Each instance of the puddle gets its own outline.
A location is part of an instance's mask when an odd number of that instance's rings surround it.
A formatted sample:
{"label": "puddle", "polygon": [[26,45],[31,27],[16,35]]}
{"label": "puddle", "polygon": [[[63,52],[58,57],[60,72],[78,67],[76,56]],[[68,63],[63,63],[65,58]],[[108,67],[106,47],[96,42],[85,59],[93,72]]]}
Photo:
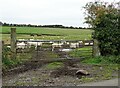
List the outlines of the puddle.
{"label": "puddle", "polygon": [[65,52],[69,52],[73,50],[74,49],[59,49],[59,51]]}

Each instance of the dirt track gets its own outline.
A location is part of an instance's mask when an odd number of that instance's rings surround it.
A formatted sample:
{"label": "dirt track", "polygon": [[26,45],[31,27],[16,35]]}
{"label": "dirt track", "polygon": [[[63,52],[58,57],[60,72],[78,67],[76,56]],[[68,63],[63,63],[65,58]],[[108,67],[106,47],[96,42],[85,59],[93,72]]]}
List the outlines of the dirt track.
{"label": "dirt track", "polygon": [[[92,65],[84,64],[80,63],[80,59],[61,59],[55,60],[55,62],[58,61],[62,62],[64,65],[64,66],[58,69],[47,69],[44,67],[48,64],[53,62],[54,60],[50,61],[42,61],[37,58],[32,60],[33,61],[27,62],[19,69],[11,70],[11,72],[7,72],[10,74],[6,74],[3,78],[3,86],[77,86],[81,84],[83,84],[87,82],[98,81],[108,79],[114,78],[118,76],[118,74],[117,70],[114,69],[110,76],[108,73],[110,69],[111,70],[112,69],[107,67],[109,66],[105,65]],[[87,76],[85,76],[82,78],[75,75],[75,72],[80,69],[83,69],[89,72],[91,74]],[[107,69],[109,70],[106,70]]]}

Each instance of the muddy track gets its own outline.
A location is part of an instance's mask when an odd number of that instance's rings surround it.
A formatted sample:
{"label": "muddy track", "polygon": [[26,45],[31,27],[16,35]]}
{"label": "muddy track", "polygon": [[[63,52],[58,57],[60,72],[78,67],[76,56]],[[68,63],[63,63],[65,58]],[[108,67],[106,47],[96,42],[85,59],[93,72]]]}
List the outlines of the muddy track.
{"label": "muddy track", "polygon": [[26,62],[23,64],[19,66],[14,68],[7,71],[3,71],[2,76],[11,75],[13,75],[25,72],[29,70],[40,68],[42,66],[52,62],[62,62],[66,65],[69,66],[73,66],[74,67],[73,63],[74,64],[76,62],[80,61],[80,59],[71,59],[61,58],[57,58],[59,59],[51,60],[32,60],[28,62]]}
{"label": "muddy track", "polygon": [[[1,71],[3,72],[2,75],[3,76],[9,75],[13,75],[25,72],[29,70],[40,68],[42,66],[52,62],[62,62],[66,65],[72,66],[73,64],[73,63],[77,62],[81,62],[79,61],[84,58],[71,58],[67,55],[67,57],[65,57],[66,53],[64,52],[54,52],[60,56],[60,58],[58,58],[52,59],[54,58],[51,59],[47,56],[46,55],[47,51],[35,51],[32,57],[32,60],[26,62],[22,64],[12,68],[12,69],[5,71]],[[69,58],[67,58],[68,56]]]}

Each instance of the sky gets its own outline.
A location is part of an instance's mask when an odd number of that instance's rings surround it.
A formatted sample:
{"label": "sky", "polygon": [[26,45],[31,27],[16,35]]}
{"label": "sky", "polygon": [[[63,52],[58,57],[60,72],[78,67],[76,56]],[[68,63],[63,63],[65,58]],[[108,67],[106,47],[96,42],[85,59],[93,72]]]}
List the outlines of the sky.
{"label": "sky", "polygon": [[[43,25],[52,25],[57,24],[67,26],[82,27],[86,27],[89,25],[83,23],[86,21],[84,19],[85,15],[84,12],[85,12],[83,8],[87,2],[96,1],[94,0],[0,0],[0,21],[8,23],[28,24]],[[110,1],[108,2],[118,1],[120,0],[109,0]],[[101,0],[104,1],[108,1],[108,0]]]}

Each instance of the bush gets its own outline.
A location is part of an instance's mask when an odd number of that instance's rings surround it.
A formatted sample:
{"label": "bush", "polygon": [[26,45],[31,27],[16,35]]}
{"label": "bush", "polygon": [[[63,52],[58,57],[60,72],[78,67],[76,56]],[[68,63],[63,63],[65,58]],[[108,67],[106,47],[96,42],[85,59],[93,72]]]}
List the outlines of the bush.
{"label": "bush", "polygon": [[99,45],[100,51],[102,56],[111,55],[120,55],[120,12],[119,10],[120,2],[112,3],[103,2],[99,1],[94,1],[96,2],[91,2],[87,3],[85,7],[84,8],[86,9],[86,13],[87,17],[85,17],[86,23],[90,24],[92,26],[95,31],[93,38],[98,40],[99,41]]}

